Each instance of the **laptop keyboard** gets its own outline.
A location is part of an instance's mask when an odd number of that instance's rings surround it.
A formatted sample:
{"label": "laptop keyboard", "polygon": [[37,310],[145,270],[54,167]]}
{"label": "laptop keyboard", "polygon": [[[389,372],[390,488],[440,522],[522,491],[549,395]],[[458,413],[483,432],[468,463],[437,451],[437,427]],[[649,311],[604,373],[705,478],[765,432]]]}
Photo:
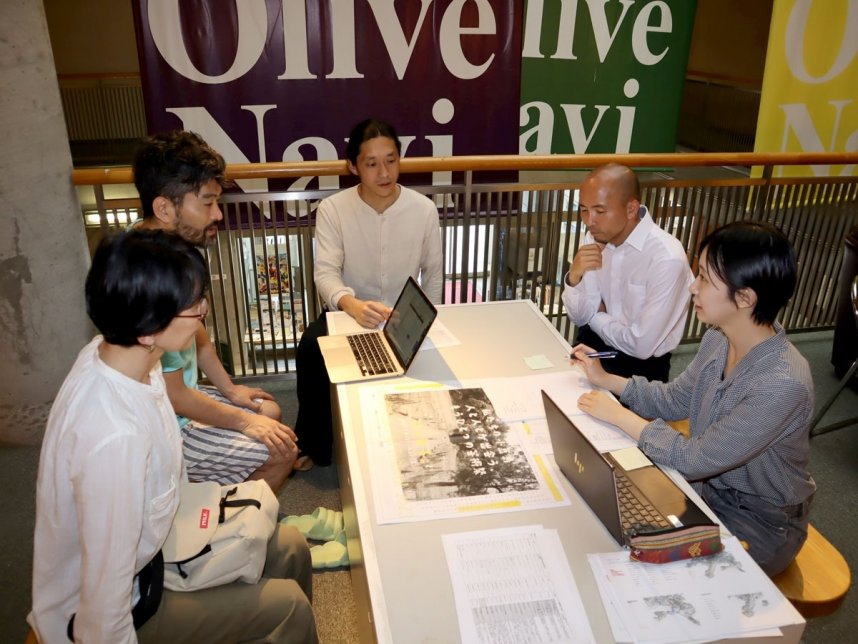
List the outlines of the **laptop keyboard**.
{"label": "laptop keyboard", "polygon": [[631,529],[650,531],[663,528],[669,528],[674,527],[657,509],[647,502],[638,498],[633,491],[634,485],[623,472],[615,467],[614,472],[617,488],[623,533],[628,534]]}
{"label": "laptop keyboard", "polygon": [[347,336],[349,344],[361,370],[364,375],[374,375],[396,373],[397,369],[390,360],[384,345],[377,333],[361,333]]}

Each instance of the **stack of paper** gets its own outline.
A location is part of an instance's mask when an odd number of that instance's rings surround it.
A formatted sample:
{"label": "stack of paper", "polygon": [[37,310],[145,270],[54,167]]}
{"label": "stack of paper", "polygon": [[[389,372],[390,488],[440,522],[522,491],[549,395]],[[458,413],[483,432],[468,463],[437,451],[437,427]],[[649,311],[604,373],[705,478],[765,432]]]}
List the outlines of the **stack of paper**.
{"label": "stack of paper", "polygon": [[578,591],[557,533],[538,526],[519,527],[443,535],[442,539],[453,587],[462,641],[475,644],[546,644],[591,643],[595,641]]}
{"label": "stack of paper", "polygon": [[615,638],[619,642],[649,642],[661,643],[707,641],[739,636],[775,636],[780,634],[779,626],[795,623],[801,619],[773,583],[752,560],[735,537],[724,538],[725,550],[718,555],[663,564],[647,564],[631,560],[627,551],[588,555]]}

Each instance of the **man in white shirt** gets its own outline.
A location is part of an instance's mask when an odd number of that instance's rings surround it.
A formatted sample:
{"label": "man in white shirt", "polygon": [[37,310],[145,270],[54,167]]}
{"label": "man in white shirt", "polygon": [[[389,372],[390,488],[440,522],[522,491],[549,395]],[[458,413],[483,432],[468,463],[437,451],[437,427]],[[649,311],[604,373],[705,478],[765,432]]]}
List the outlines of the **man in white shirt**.
{"label": "man in white shirt", "polygon": [[[394,128],[386,122],[369,119],[355,126],[350,135],[346,154],[349,171],[360,178],[360,183],[323,200],[319,206],[316,220],[314,280],[325,309],[345,311],[363,327],[373,328],[384,322],[409,276],[415,278],[433,303],[441,303],[443,282],[441,240],[437,207],[430,199],[398,183],[401,144]],[[331,464],[333,425],[331,413],[330,383],[318,345],[318,337],[328,334],[325,314],[305,329],[296,353],[297,388],[299,411],[295,426],[301,452],[295,469],[305,470],[315,464],[326,466]]]}
{"label": "man in white shirt", "polygon": [[582,219],[588,229],[584,242],[579,248],[567,273],[562,298],[569,318],[578,327],[577,342],[599,351],[617,351],[617,356],[602,363],[607,372],[623,376],[641,375],[651,380],[668,381],[670,366],[670,353],[681,341],[690,296],[688,288],[693,279],[684,248],[678,240],[655,224],[646,207],[641,205],[639,182],[633,170],[618,164],[607,164],[592,171],[581,184],[579,202]]}

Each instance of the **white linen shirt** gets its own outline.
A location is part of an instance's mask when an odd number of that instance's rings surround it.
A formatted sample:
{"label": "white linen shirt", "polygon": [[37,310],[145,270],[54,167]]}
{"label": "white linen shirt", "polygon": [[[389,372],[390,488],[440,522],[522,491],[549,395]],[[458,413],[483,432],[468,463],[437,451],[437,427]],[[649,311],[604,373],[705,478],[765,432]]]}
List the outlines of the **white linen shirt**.
{"label": "white linen shirt", "polygon": [[76,614],[74,626],[75,640],[90,643],[137,642],[130,609],[140,594],[134,576],[157,553],[166,538],[179,502],[179,483],[182,472],[182,445],[176,418],[169,401],[159,364],[150,372],[150,384],[139,383],[106,365],[97,354],[102,337],[98,336],[82,349],[53,404],[42,447],[38,474],[33,576],[33,609],[27,619],[42,643],[67,642],[66,629],[72,614]]}
{"label": "white linen shirt", "polygon": [[316,222],[316,250],[314,277],[321,301],[331,310],[338,310],[338,302],[345,295],[351,295],[363,300],[379,301],[392,307],[409,275],[418,281],[432,303],[441,303],[443,279],[440,231],[437,207],[430,199],[406,187],[400,186],[400,196],[382,213],[378,213],[359,197],[357,185],[324,199],[319,205]]}
{"label": "white linen shirt", "polygon": [[[600,269],[587,271],[577,286],[570,286],[565,278],[562,299],[570,320],[577,326],[588,325],[607,344],[635,358],[646,359],[663,355],[673,350],[681,340],[690,297],[688,289],[693,279],[685,251],[680,241],[656,225],[645,207],[641,206],[641,219],[626,240],[618,246],[607,244],[602,251],[602,265]],[[595,243],[589,232],[585,236],[584,244]],[[606,312],[597,311],[604,300]]]}

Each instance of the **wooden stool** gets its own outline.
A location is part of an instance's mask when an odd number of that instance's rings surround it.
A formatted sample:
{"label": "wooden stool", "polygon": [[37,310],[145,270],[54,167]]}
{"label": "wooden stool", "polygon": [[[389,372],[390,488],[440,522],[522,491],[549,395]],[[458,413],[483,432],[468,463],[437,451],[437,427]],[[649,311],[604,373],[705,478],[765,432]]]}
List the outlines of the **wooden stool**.
{"label": "wooden stool", "polygon": [[668,425],[686,437],[689,437],[690,431],[688,418],[683,420],[666,421]]}
{"label": "wooden stool", "polygon": [[804,617],[808,618],[831,614],[838,609],[851,584],[851,573],[848,565],[841,553],[822,535],[812,525],[808,525],[808,534],[807,539],[796,558],[787,569],[772,579],[774,583]]}

